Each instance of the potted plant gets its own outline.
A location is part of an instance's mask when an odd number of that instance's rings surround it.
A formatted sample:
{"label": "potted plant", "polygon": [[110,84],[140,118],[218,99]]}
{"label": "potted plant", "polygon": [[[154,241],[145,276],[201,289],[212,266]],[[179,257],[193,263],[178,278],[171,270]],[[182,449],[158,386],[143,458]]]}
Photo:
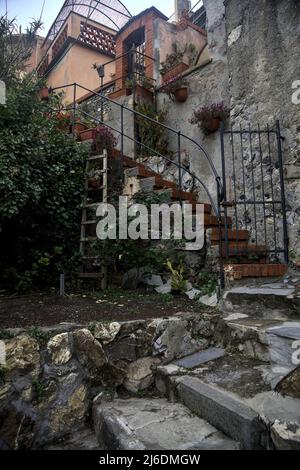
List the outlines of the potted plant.
{"label": "potted plant", "polygon": [[95,189],[99,189],[101,185],[101,180],[102,174],[101,170],[96,169],[92,169],[89,173],[89,178],[88,180],[89,188]]}
{"label": "potted plant", "polygon": [[103,150],[107,150],[110,155],[111,151],[115,148],[117,144],[117,140],[113,133],[112,132],[107,126],[103,125],[98,125],[93,131],[93,138],[94,142],[95,150],[98,154],[102,154]]}
{"label": "potted plant", "polygon": [[69,113],[65,113],[60,112],[56,113],[56,117],[58,124],[58,128],[63,131],[68,132],[69,132],[71,123],[71,116]]}
{"label": "potted plant", "polygon": [[73,133],[78,137],[80,136],[81,132],[82,132],[88,129],[88,126],[84,123],[77,119],[73,127]]}
{"label": "potted plant", "polygon": [[172,100],[174,100],[174,97],[177,102],[182,103],[186,101],[188,97],[188,82],[181,76],[177,76],[167,82],[161,87],[160,91],[169,95]]}
{"label": "potted plant", "polygon": [[225,122],[227,117],[228,111],[223,102],[219,103],[215,103],[209,106],[204,106],[197,109],[193,111],[193,115],[191,119],[190,118],[190,123],[199,127],[203,130],[205,134],[209,134],[218,130],[220,126],[221,121]]}
{"label": "potted plant", "polygon": [[[197,50],[195,44],[186,44],[184,48],[185,49],[181,49],[179,44],[176,42],[172,44],[172,52],[169,54],[167,54],[165,61],[161,63],[161,67],[160,71],[162,78],[163,83],[165,83],[181,74],[194,64],[196,60],[197,54]],[[185,62],[186,58],[188,63]]]}
{"label": "potted plant", "polygon": [[134,78],[131,79],[127,78],[125,86],[126,86],[126,91],[130,94],[134,93],[136,96],[152,102],[153,100],[153,92],[154,86],[152,81],[149,77],[145,76],[143,76],[138,79]]}

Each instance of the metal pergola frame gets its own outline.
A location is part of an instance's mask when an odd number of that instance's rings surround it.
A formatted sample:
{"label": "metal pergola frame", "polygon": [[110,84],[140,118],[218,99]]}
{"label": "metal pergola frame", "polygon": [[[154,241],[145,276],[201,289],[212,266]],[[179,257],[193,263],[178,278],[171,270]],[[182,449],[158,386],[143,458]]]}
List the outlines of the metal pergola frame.
{"label": "metal pergola frame", "polygon": [[65,1],[59,13],[51,27],[46,37],[45,41],[49,39],[52,41],[55,39],[67,17],[72,12],[76,13],[111,29],[117,31],[123,27],[132,17],[132,15],[123,3],[119,0],[65,0]]}

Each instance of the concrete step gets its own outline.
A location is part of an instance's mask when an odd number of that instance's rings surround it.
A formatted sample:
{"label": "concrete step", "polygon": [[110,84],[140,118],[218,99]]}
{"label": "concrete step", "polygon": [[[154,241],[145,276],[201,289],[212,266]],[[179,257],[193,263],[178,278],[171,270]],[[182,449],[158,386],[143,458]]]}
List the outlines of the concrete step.
{"label": "concrete step", "polygon": [[117,399],[112,402],[94,403],[93,411],[94,425],[99,444],[110,450],[237,450],[241,447],[238,442],[227,437],[206,421],[196,416],[182,404],[176,403],[170,403],[165,399],[134,398],[126,400]]}

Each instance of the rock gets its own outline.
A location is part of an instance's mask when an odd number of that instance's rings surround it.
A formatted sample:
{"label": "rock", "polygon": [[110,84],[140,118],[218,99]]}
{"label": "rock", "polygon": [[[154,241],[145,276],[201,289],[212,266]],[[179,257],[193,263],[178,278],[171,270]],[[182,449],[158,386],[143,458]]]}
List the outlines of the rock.
{"label": "rock", "polygon": [[82,383],[68,399],[67,403],[54,409],[50,417],[49,428],[51,434],[57,436],[65,434],[70,431],[74,431],[77,427],[84,424],[85,415],[86,415],[88,407],[87,396],[87,389]]}
{"label": "rock", "polygon": [[118,361],[123,360],[130,362],[137,360],[137,350],[136,352],[137,344],[136,337],[134,333],[130,335],[122,338],[112,342],[108,344],[105,348],[105,352],[110,363],[114,363]]}
{"label": "rock", "polygon": [[159,352],[163,352],[165,360],[171,361],[176,358],[180,358],[196,352],[202,349],[202,343],[197,341],[192,338],[191,333],[187,329],[187,322],[176,318],[167,320],[158,324],[157,328],[159,336],[155,343],[155,347]]}
{"label": "rock", "polygon": [[201,291],[197,289],[194,288],[190,290],[191,291],[186,292],[186,294],[190,300],[194,300],[196,298],[201,296]]}
{"label": "rock", "polygon": [[133,393],[137,393],[141,391],[145,390],[151,386],[154,381],[154,377],[153,368],[157,366],[160,362],[160,360],[156,358],[150,357],[139,359],[139,360],[129,365],[124,384],[125,388],[129,391]]}
{"label": "rock", "polygon": [[33,376],[37,376],[40,370],[40,362],[39,345],[37,341],[26,334],[23,334],[12,339],[5,341],[6,349],[6,369],[5,376],[7,380],[16,375],[24,375],[29,373]]}
{"label": "rock", "polygon": [[11,391],[11,386],[9,384],[5,384],[2,386],[0,386],[0,405],[1,407],[1,402],[5,400],[9,395]]}
{"label": "rock", "polygon": [[287,367],[290,371],[294,370],[298,362],[294,362],[294,358],[297,354],[297,349],[294,349],[294,345],[299,341],[300,345],[300,322],[286,322],[278,326],[269,327],[266,332],[271,361],[273,365]]}
{"label": "rock", "polygon": [[95,339],[90,331],[86,329],[81,329],[83,330],[78,330],[73,333],[74,339],[75,349],[79,360],[82,365],[87,368],[91,371],[96,372],[100,370],[105,363],[106,365],[107,359],[105,353],[100,343]]}
{"label": "rock", "polygon": [[122,288],[128,290],[135,290],[142,281],[145,272],[145,268],[133,268],[124,274],[122,282]]}
{"label": "rock", "polygon": [[0,450],[27,450],[32,447],[34,436],[34,428],[35,424],[34,420],[23,412],[15,409],[13,406],[9,406],[1,416],[0,423]]}
{"label": "rock", "polygon": [[210,307],[216,307],[218,304],[218,297],[216,293],[211,296],[207,295],[200,297],[199,300],[200,303]]}
{"label": "rock", "polygon": [[233,314],[232,314],[225,318],[224,321],[232,321],[248,318],[249,316],[245,314],[235,313]]}
{"label": "rock", "polygon": [[108,344],[115,340],[116,336],[117,336],[121,329],[121,324],[116,322],[106,324],[102,323],[97,323],[95,326],[94,333],[94,337],[102,343],[104,344]]}
{"label": "rock", "polygon": [[295,424],[291,423],[286,423],[276,420],[274,424],[271,427],[271,433],[272,439],[277,450],[300,450],[300,427]]}
{"label": "rock", "polygon": [[127,372],[128,368],[128,364],[124,361],[120,361],[114,364],[108,363],[103,366],[100,373],[101,380],[101,384],[105,387],[111,390],[115,390],[118,386],[122,385],[126,377]]}
{"label": "rock", "polygon": [[143,282],[147,285],[155,287],[159,287],[163,286],[164,283],[160,275],[148,275],[146,274],[142,276],[142,278]]}
{"label": "rock", "polygon": [[68,363],[72,357],[72,353],[71,346],[68,333],[62,333],[52,338],[48,343],[47,348],[48,352],[51,356],[53,363],[57,365],[63,365]]}
{"label": "rock", "polygon": [[155,288],[155,291],[160,294],[168,294],[172,292],[171,280],[168,281],[168,282],[159,287]]}
{"label": "rock", "polygon": [[278,383],[275,389],[276,393],[280,393],[284,396],[288,396],[294,398],[300,398],[300,367],[297,367],[296,369],[291,372]]}

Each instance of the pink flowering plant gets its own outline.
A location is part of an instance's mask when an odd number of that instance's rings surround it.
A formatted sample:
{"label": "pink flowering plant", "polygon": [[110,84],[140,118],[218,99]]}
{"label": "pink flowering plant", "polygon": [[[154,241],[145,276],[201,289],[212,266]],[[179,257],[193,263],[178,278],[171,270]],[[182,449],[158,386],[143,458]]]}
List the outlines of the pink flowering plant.
{"label": "pink flowering plant", "polygon": [[117,140],[113,133],[112,132],[107,126],[103,125],[100,125],[95,128],[94,133],[94,140],[96,148],[96,151],[101,151],[105,149],[110,150],[117,146]]}
{"label": "pink flowering plant", "polygon": [[210,106],[204,106],[194,110],[192,117],[189,121],[191,124],[196,125],[206,132],[209,132],[209,125],[213,119],[218,119],[221,121],[225,122],[228,115],[228,110],[225,106],[223,102],[218,103],[214,103]]}

